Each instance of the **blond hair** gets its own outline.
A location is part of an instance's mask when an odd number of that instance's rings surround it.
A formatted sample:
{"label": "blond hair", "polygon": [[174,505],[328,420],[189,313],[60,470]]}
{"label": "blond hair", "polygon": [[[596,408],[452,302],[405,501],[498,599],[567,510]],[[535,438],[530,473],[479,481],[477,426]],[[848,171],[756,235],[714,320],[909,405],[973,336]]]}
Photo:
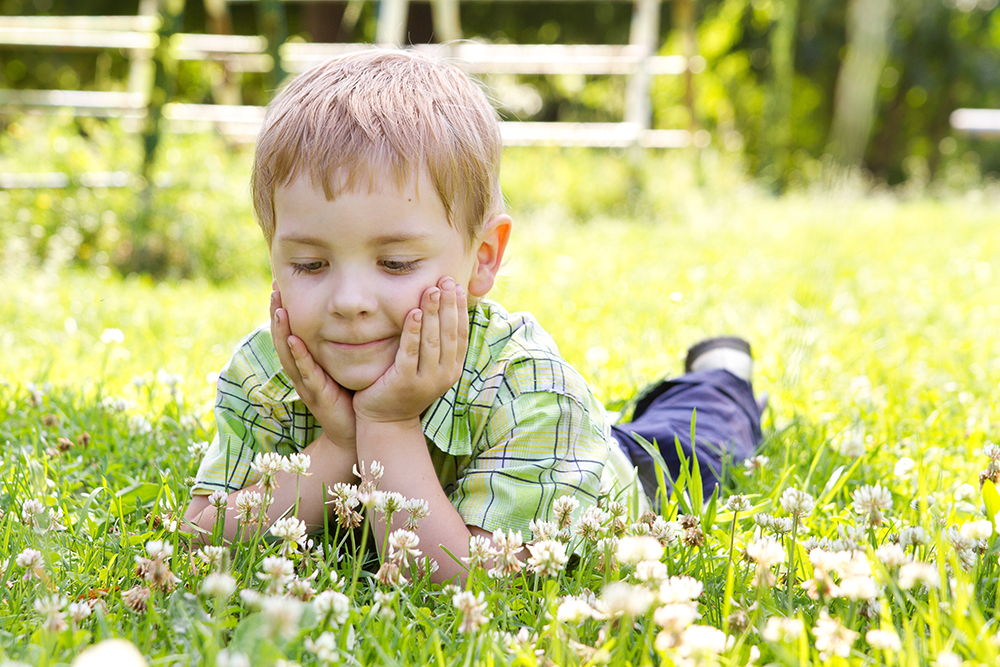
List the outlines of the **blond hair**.
{"label": "blond hair", "polygon": [[487,220],[504,211],[499,182],[499,169],[502,146],[497,115],[482,90],[457,67],[411,52],[383,49],[373,49],[334,58],[309,69],[294,79],[270,104],[256,146],[252,178],[253,201],[257,220],[270,246],[275,230],[274,191],[301,176],[308,176],[314,188],[322,190],[329,201],[346,192],[380,190],[389,178],[400,190],[419,174],[426,173],[444,206],[450,224],[464,233],[467,241],[473,240]]}

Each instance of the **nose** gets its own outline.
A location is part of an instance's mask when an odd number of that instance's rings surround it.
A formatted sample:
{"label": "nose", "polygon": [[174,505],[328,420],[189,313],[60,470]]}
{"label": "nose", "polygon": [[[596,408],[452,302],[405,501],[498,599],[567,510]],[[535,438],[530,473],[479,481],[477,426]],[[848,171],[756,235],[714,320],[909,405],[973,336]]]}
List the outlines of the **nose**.
{"label": "nose", "polygon": [[364,276],[354,272],[342,271],[337,273],[332,282],[328,305],[328,309],[331,314],[346,318],[351,318],[368,315],[374,312],[377,304],[375,296],[370,283]]}

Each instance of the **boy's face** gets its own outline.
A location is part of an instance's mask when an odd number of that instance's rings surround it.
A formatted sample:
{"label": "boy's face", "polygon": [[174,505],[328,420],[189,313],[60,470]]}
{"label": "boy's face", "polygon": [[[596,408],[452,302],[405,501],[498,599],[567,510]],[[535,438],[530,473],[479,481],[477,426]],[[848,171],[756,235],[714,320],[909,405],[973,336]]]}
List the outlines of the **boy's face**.
{"label": "boy's face", "polygon": [[419,307],[422,292],[448,275],[468,290],[476,262],[475,244],[466,244],[464,235],[449,224],[441,201],[426,175],[422,174],[401,190],[391,184],[380,190],[341,193],[334,201],[328,201],[322,190],[316,191],[307,177],[301,177],[274,192],[275,230],[271,248],[272,269],[293,334],[301,338],[318,364],[340,385],[355,392],[371,386],[394,362],[405,317],[410,310]]}

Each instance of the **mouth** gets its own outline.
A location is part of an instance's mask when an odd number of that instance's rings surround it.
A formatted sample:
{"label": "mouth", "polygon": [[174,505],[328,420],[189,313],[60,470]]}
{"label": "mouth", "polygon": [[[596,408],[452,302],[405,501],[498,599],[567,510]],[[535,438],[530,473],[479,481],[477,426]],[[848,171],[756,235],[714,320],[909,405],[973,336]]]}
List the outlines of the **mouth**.
{"label": "mouth", "polygon": [[376,348],[393,340],[392,336],[382,338],[361,342],[335,341],[334,339],[328,342],[335,348],[344,351],[358,351]]}

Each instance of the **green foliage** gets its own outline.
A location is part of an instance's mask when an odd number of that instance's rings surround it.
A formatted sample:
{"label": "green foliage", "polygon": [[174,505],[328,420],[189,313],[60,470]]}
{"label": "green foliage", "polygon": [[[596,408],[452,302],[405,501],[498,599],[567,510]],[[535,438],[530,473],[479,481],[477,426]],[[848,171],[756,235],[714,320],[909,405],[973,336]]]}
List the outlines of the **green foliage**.
{"label": "green foliage", "polygon": [[[703,506],[697,469],[681,473],[661,513],[677,540],[664,538],[660,576],[693,576],[701,585],[698,626],[722,629],[733,637],[719,659],[703,654],[701,664],[746,664],[756,646],[760,664],[819,664],[824,627],[849,632],[848,664],[939,664],[950,656],[992,664],[997,654],[991,624],[997,608],[996,537],[985,540],[981,554],[962,549],[959,528],[984,519],[976,489],[980,469],[995,475],[993,436],[1000,404],[996,302],[990,289],[1000,271],[996,203],[913,201],[833,195],[776,200],[735,188],[722,197],[687,191],[667,214],[579,225],[547,207],[519,214],[505,275],[494,296],[511,308],[532,310],[609,405],[617,406],[648,382],[679,369],[683,348],[704,335],[737,331],[754,342],[757,390],[772,392],[761,462],[729,471],[729,486]],[[654,566],[630,564],[627,553],[570,533],[580,560],[551,576],[490,577],[474,568],[464,600],[410,572],[411,583],[398,588],[381,585],[345,535],[313,536],[325,551],[295,549],[296,576],[317,591],[334,590],[347,598],[342,617],[312,604],[287,603],[295,621],[282,631],[278,606],[258,612],[249,597],[201,593],[211,570],[229,571],[237,588],[264,592],[263,558],[275,555],[281,542],[251,542],[234,549],[227,565],[206,564],[172,522],[187,503],[187,482],[214,427],[210,411],[213,388],[204,379],[220,367],[239,338],[266,317],[269,279],[262,272],[214,286],[205,280],[160,282],[67,269],[53,274],[24,269],[4,275],[0,304],[0,343],[5,351],[1,391],[0,530],[6,566],[0,576],[0,656],[30,664],[68,662],[87,646],[112,636],[127,638],[152,660],[211,665],[245,654],[264,666],[286,659],[313,666],[336,652],[365,664],[631,664],[680,662],[695,643],[694,633],[672,647],[667,612],[653,613],[642,580]],[[814,601],[800,584],[850,586],[844,565],[824,565],[805,547],[856,544],[883,590],[876,605],[829,593]],[[151,585],[135,567],[151,541],[167,542],[174,551],[164,562],[179,580],[174,590],[153,590],[142,613],[131,590]],[[876,559],[876,549],[893,543],[910,527],[923,527],[928,541],[904,542],[906,555],[934,567],[919,574],[929,586],[907,582],[912,573]],[[885,488],[879,522],[866,526],[863,486]],[[794,513],[784,495],[793,488],[816,500],[811,511]],[[68,604],[98,598],[90,617],[71,621]],[[605,529],[632,531],[633,515],[616,529],[615,506],[606,498]],[[898,650],[884,650],[875,629],[890,630],[902,640]],[[26,548],[40,551],[39,567],[18,564]],[[610,618],[586,618],[601,599]],[[679,581],[655,593],[683,597]],[[480,628],[472,621],[476,608],[489,617]],[[789,521],[785,528],[757,513]]]}
{"label": "green foliage", "polygon": [[[68,188],[0,190],[0,212],[9,223],[0,231],[0,261],[11,266],[45,266],[51,269],[66,265],[125,274],[140,272],[162,277],[186,278],[200,276],[217,282],[246,275],[248,269],[266,273],[267,253],[253,219],[248,193],[249,153],[230,150],[220,138],[207,135],[168,135],[158,150],[159,158],[152,174],[152,187],[144,194],[145,182],[137,176],[142,160],[139,137],[124,131],[120,123],[64,117],[52,123],[28,117],[9,124],[0,136],[0,173],[65,173],[70,180]],[[88,187],[80,181],[92,174],[115,174],[125,187]]]}

